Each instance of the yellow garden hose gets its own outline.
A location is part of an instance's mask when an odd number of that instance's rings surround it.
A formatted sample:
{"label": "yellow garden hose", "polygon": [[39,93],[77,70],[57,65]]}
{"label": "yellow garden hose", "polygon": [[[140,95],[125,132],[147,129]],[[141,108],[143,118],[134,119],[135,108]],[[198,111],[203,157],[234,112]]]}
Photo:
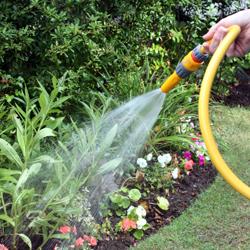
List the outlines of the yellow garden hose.
{"label": "yellow garden hose", "polygon": [[[222,157],[218,149],[217,144],[213,136],[211,127],[210,125],[211,123],[209,115],[209,101],[212,84],[218,68],[226,52],[230,46],[240,33],[240,27],[236,25],[230,27],[227,34],[221,42],[212,57],[207,67],[201,86],[200,94],[199,99],[199,119],[201,131],[210,157],[212,162],[216,168],[225,180],[237,191],[250,200],[250,188],[237,177],[228,166]],[[205,51],[202,45],[197,47],[186,56],[184,58],[178,65],[175,72],[167,79],[161,87],[162,92],[166,93],[172,89],[182,79],[188,76],[190,73],[195,71],[201,66],[205,59]]]}
{"label": "yellow garden hose", "polygon": [[220,63],[229,47],[237,37],[240,32],[240,26],[231,26],[227,34],[216,50],[211,59],[207,67],[201,86],[200,94],[199,99],[199,119],[202,135],[212,162],[224,179],[237,191],[250,200],[250,188],[237,177],[231,170],[223,159],[218,149],[217,144],[213,136],[211,127],[210,125],[211,123],[209,115],[209,100],[211,89],[213,82],[215,76]]}

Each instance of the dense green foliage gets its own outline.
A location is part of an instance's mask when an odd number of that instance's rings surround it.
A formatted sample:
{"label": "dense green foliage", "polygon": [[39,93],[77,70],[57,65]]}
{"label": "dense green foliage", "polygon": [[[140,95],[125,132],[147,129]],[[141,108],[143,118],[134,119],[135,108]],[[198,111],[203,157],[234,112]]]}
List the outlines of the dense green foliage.
{"label": "dense green foliage", "polygon": [[[130,94],[135,95],[146,87],[155,83],[156,79],[160,80],[168,75],[174,68],[177,62],[188,50],[193,48],[197,43],[202,42],[201,37],[209,27],[212,22],[226,14],[240,8],[234,1],[224,1],[219,5],[213,4],[217,1],[188,0],[174,1],[155,0],[147,1],[135,0],[125,1],[121,0],[111,1],[88,0],[46,1],[37,0],[27,1],[5,1],[0,2],[0,69],[1,93],[14,94],[26,82],[29,88],[37,85],[37,79],[41,80],[45,87],[50,88],[50,72],[58,78],[65,76],[65,84],[61,86],[61,90],[73,96],[72,102],[91,98],[90,91],[106,91],[121,98],[127,98]],[[226,80],[223,74],[221,79]],[[36,91],[33,87],[32,93]]]}

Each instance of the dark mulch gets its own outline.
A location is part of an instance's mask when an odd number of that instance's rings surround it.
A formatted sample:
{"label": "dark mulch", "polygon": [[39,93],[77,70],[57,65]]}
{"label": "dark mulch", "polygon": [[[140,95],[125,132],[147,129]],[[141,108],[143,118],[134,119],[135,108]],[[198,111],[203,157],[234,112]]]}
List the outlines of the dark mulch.
{"label": "dark mulch", "polygon": [[[41,245],[42,241],[42,240],[41,236],[35,235],[36,236],[31,236],[32,248],[32,250],[37,250],[40,245]],[[1,238],[0,236],[0,244],[4,244],[10,250],[12,250],[12,242],[13,240],[11,236],[5,236],[7,237],[2,236]],[[54,240],[49,240],[42,249],[45,250],[53,250],[56,244],[60,243],[60,241],[56,239],[52,239]],[[17,249],[18,250],[29,250],[28,246],[19,238],[18,240]]]}
{"label": "dark mulch", "polygon": [[226,98],[225,96],[224,102],[226,105],[233,106],[239,106],[237,105],[244,106],[250,106],[250,84],[246,83],[240,83],[234,85],[230,88],[230,92],[228,96]]}
{"label": "dark mulch", "polygon": [[230,87],[230,90],[229,95],[224,98],[224,102],[226,105],[233,106],[250,106],[250,69],[246,70],[239,69],[237,72],[236,76],[238,81],[238,83]]}
{"label": "dark mulch", "polygon": [[[145,232],[145,237],[146,237],[154,233],[161,227],[164,225],[168,225],[175,218],[182,214],[182,213],[194,200],[197,196],[213,182],[217,173],[216,169],[211,165],[202,167],[196,166],[190,174],[186,176],[178,182],[174,184],[173,192],[170,192],[168,199],[170,204],[169,210],[165,212],[159,209],[158,207],[151,205],[151,200],[154,204],[156,194],[152,193],[146,202],[148,202],[149,206],[149,210],[146,218],[152,227]],[[135,246],[136,242],[133,238],[127,234],[122,233],[114,239],[108,238],[105,240],[98,241],[98,246],[94,249],[103,250],[120,250],[127,249],[131,246]]]}

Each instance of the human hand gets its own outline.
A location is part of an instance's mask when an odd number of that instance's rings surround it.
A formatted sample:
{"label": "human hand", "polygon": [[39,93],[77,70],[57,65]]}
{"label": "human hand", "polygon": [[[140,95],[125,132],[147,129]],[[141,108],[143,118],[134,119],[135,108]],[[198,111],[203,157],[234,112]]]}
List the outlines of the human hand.
{"label": "human hand", "polygon": [[227,34],[228,30],[227,28],[233,25],[237,25],[240,26],[241,30],[240,34],[234,42],[229,48],[226,54],[226,55],[230,57],[233,56],[239,57],[243,56],[250,51],[250,9],[248,9],[239,12],[235,14],[229,16],[223,19],[213,26],[210,29],[203,37],[203,39],[207,41],[212,39],[212,43],[211,44],[205,43],[204,45],[205,49],[211,53],[214,53],[220,42],[224,37]]}

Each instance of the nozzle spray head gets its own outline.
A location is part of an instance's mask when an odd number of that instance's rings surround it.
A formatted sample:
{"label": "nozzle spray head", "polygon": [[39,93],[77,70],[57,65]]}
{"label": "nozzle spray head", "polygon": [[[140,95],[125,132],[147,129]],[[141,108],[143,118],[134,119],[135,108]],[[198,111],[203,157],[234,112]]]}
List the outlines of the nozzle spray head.
{"label": "nozzle spray head", "polygon": [[177,66],[175,72],[168,78],[166,80],[161,87],[161,91],[164,93],[168,92],[177,85],[180,80],[185,78],[187,77],[193,72],[197,71],[201,66],[206,59],[207,61],[208,55],[204,46],[202,45],[198,45],[195,49],[189,52]]}

